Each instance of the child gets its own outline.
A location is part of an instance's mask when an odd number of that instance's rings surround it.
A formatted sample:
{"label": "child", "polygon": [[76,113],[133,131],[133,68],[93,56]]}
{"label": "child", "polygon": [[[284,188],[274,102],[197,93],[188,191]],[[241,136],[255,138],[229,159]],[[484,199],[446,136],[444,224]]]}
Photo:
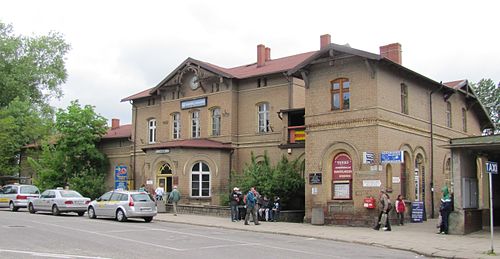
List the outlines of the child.
{"label": "child", "polygon": [[399,221],[399,225],[404,225],[404,213],[406,209],[404,200],[402,199],[402,195],[398,195],[396,201],[396,208],[397,216]]}

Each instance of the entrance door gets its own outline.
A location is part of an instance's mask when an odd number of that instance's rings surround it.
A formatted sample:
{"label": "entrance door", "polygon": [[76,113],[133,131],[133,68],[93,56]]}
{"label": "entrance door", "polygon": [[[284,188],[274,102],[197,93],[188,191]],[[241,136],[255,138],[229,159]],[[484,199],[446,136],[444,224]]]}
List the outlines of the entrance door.
{"label": "entrance door", "polygon": [[164,163],[159,169],[157,175],[157,180],[156,182],[157,186],[161,186],[164,188],[165,192],[165,197],[168,197],[169,193],[173,190],[172,171],[170,166],[168,163]]}

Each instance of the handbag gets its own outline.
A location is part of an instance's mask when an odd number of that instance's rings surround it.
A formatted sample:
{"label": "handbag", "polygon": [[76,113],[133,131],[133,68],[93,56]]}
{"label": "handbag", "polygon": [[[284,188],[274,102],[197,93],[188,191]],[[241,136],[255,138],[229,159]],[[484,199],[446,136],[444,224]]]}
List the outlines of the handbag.
{"label": "handbag", "polygon": [[386,226],[387,218],[387,213],[383,213],[380,220],[379,224],[384,227]]}

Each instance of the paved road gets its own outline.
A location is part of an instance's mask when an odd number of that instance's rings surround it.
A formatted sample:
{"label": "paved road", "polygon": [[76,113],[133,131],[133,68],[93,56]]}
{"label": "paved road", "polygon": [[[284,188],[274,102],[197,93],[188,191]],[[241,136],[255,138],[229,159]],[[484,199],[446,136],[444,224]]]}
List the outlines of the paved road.
{"label": "paved road", "polygon": [[23,210],[19,212],[12,212],[5,210],[0,210],[0,258],[158,258],[260,258],[418,258],[418,255],[408,252],[377,247],[300,237],[215,228],[155,221],[148,223],[140,220],[121,223],[107,219],[99,219],[93,220],[75,215],[53,216],[49,214],[38,213],[33,215]]}

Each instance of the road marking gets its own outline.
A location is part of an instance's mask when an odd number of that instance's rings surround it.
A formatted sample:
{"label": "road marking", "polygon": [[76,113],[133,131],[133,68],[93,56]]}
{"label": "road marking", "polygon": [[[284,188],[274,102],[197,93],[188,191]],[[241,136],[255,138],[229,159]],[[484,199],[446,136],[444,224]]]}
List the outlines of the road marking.
{"label": "road marking", "polygon": [[79,258],[98,259],[109,259],[111,258],[101,257],[84,256],[78,255],[62,254],[58,254],[42,252],[29,251],[13,250],[0,249],[0,252],[14,253],[19,254],[28,254],[34,256],[43,257],[62,258]]}
{"label": "road marking", "polygon": [[32,221],[40,224],[47,225],[66,229],[88,233],[116,239],[118,239],[131,242],[140,244],[145,245],[168,249],[176,251],[186,251],[186,249],[180,249],[172,247],[161,245],[145,242],[140,241],[138,240],[126,238],[118,236],[101,233],[93,231],[89,231],[76,228],[68,227],[63,226],[54,224],[37,221]]}

